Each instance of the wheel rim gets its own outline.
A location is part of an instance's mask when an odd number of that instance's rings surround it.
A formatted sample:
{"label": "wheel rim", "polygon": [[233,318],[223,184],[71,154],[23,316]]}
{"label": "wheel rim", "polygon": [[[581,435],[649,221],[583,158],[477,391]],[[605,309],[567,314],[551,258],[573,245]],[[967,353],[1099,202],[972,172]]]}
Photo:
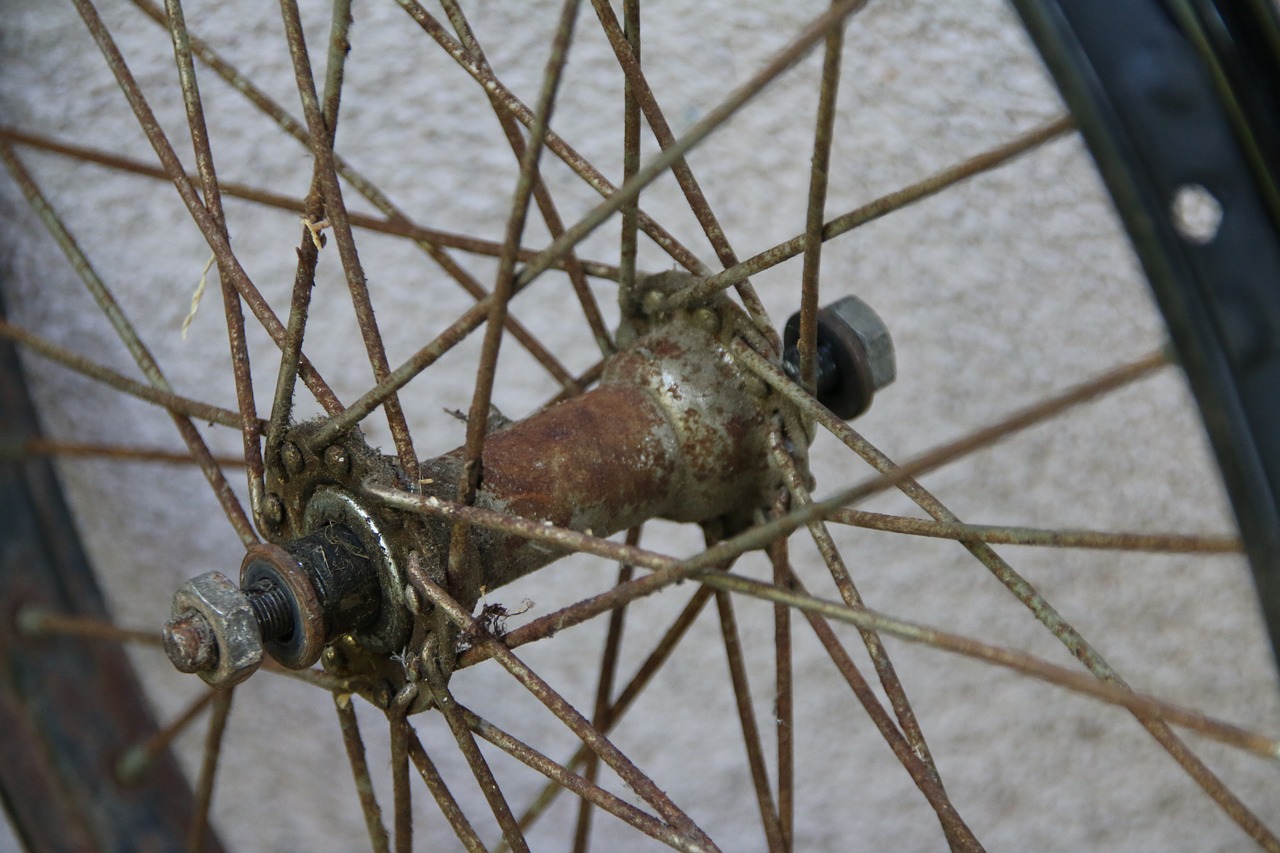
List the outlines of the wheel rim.
{"label": "wheel rim", "polygon": [[[753,828],[752,832],[744,837],[752,839],[759,839],[759,819],[757,815],[748,819],[743,822],[751,823]],[[973,410],[969,410],[966,414],[962,414],[962,420],[967,417],[972,421],[976,423],[983,423],[991,419],[988,417],[977,417],[977,413]],[[330,251],[326,254],[322,251],[322,256],[328,263],[331,270],[335,264],[332,255],[334,254],[332,251],[333,247],[333,243],[331,241],[329,247]],[[391,801],[390,796],[387,792],[383,792],[382,800],[384,808],[386,808],[390,813],[391,807]],[[276,302],[278,308],[277,310],[281,311],[283,317],[284,307],[287,303],[287,295],[284,300]],[[936,435],[940,438],[945,435],[948,436],[954,434],[949,431],[937,431]],[[451,402],[451,405],[457,406],[461,407],[466,405],[466,401],[464,397],[464,399],[456,402]],[[543,600],[538,602],[539,609],[550,606],[543,603],[547,600],[542,596],[537,596],[538,598],[542,598]],[[422,799],[427,799],[421,794],[420,789],[414,792],[416,797],[421,800]],[[526,400],[524,404],[527,406],[536,402],[534,401],[542,398],[538,397],[534,399]],[[866,546],[864,545],[854,545],[855,551],[850,553],[857,553],[859,548],[865,550]],[[505,592],[502,595],[502,597],[505,601],[508,595],[514,595],[519,594],[514,591],[509,593]],[[263,387],[269,388],[271,385],[270,376],[263,384]],[[259,363],[270,363],[270,358],[269,356],[266,358],[261,358]],[[236,235],[235,239],[238,241],[246,239],[244,235]],[[724,809],[726,814],[733,814],[732,807]],[[936,827],[936,820],[930,817],[929,819],[932,826]],[[732,842],[722,841],[721,840],[720,844],[726,845],[733,846]],[[789,237],[793,233],[795,229],[793,227],[792,230],[783,235]],[[296,245],[297,241],[291,237],[290,240],[290,245]],[[436,755],[439,751],[438,747],[432,750],[432,754]],[[455,441],[457,436],[457,432],[455,431],[451,440],[451,441]],[[695,168],[698,168],[699,164],[698,160],[694,160]],[[829,259],[826,266],[830,269],[832,263]],[[506,353],[511,347],[504,346],[504,353]],[[265,347],[258,350],[264,352],[269,352]],[[713,837],[719,838],[720,836],[716,833],[712,832]],[[924,442],[921,446],[928,446],[931,442]],[[210,309],[210,306],[206,305],[205,310],[207,313]],[[946,769],[944,766],[944,778],[947,778]],[[585,20],[579,25],[582,26],[588,22]],[[654,194],[658,193],[658,189],[656,187],[653,192]],[[936,839],[936,829],[931,830],[935,833],[933,837]],[[799,158],[803,160],[808,155],[804,155]],[[837,207],[836,210],[844,209],[844,207]],[[656,38],[653,44],[659,44]],[[415,436],[420,436],[422,433],[415,433]],[[184,572],[183,575],[192,573],[190,572]],[[521,399],[518,395],[515,399],[519,400]],[[314,52],[319,53],[318,47]],[[371,254],[371,253],[366,250],[366,254]],[[646,199],[650,195],[646,194]],[[440,419],[436,419],[437,424]],[[588,698],[586,701],[587,702],[591,701]],[[898,771],[899,775],[901,775],[901,771]],[[747,796],[750,797],[751,796],[748,792]],[[326,374],[328,373],[328,370],[325,370]],[[530,96],[530,100],[532,100],[532,96]],[[305,185],[305,181],[304,179],[303,185]],[[365,383],[365,387],[367,387],[367,383]],[[344,396],[344,400],[348,398]],[[749,788],[745,789],[749,792]],[[515,609],[513,604],[512,609]],[[513,800],[516,799],[513,795]],[[754,841],[756,842],[751,843],[758,843],[758,841]],[[535,395],[528,395],[532,397]],[[567,220],[570,217],[566,217]],[[792,290],[791,293],[795,293]],[[980,365],[981,361],[978,362]],[[923,620],[926,621],[931,621],[929,620]],[[329,368],[332,369],[332,366]],[[421,807],[421,804],[418,806]],[[836,244],[832,244],[833,246]]]}

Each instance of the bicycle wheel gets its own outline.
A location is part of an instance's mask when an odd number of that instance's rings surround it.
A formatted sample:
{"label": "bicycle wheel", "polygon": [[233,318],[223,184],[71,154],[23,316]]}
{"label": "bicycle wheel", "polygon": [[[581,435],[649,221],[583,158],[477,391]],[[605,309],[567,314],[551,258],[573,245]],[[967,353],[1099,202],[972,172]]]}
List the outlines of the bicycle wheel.
{"label": "bicycle wheel", "polygon": [[[869,662],[857,631],[865,612],[798,597],[783,556],[630,602],[618,645],[606,640],[615,610],[515,649],[646,774],[620,778],[600,766],[588,774],[615,797],[592,822],[594,844],[632,849],[629,819],[672,843],[723,849],[989,846],[1132,849],[1273,842],[1272,764],[1196,737],[1191,742],[1236,794],[1226,794],[1174,745],[1162,718],[1265,750],[1268,741],[1145,702],[1115,686],[1103,652],[1138,690],[1266,728],[1280,714],[1270,650],[1211,457],[1176,371],[1166,370],[919,476],[964,518],[1004,522],[1000,530],[969,527],[909,483],[907,496],[879,492],[816,531],[818,548],[800,526],[788,561],[806,588],[825,600],[845,563],[876,609],[1074,667],[1084,661],[1104,698],[1130,705],[1132,714],[895,638],[907,626],[880,620],[897,676]],[[1144,289],[1082,144],[1057,120],[1062,107],[1010,14],[999,5],[870,4],[847,23],[824,219],[837,222],[820,256],[823,300],[854,292],[884,318],[898,355],[897,376],[857,427],[898,461],[916,458],[1163,344],[1163,322]],[[517,179],[516,157],[487,95],[529,107],[516,118],[532,125],[558,9],[465,11],[498,81],[486,94],[416,21],[392,4],[356,8],[335,147],[403,212],[344,174],[343,192],[358,230],[359,253],[391,367],[407,362],[474,308],[453,278],[493,285]],[[134,118],[73,15],[17,4],[7,29],[5,143],[38,184],[117,296],[174,389],[237,410],[217,312],[217,268],[185,342],[178,331],[210,251],[170,184],[93,159],[86,146],[145,163],[155,172]],[[677,140],[701,131],[740,82],[810,33],[808,56],[688,154],[688,165],[741,259],[805,233],[828,6],[726,10],[644,7],[644,75]],[[349,407],[373,386],[361,328],[349,306],[331,203],[300,242],[299,208],[312,185],[313,162],[284,129],[243,98],[266,91],[303,119],[278,12],[189,4],[191,31],[250,76],[230,86],[197,48],[200,89],[234,254],[284,324],[301,253],[320,258],[303,349]],[[193,574],[236,573],[252,526],[208,522],[224,513],[196,468],[73,458],[114,448],[173,448],[169,417],[33,359],[28,368],[48,437],[31,454],[53,453],[116,623],[154,627],[169,616],[172,593]],[[222,750],[205,751],[206,731],[184,726],[174,745],[195,789],[219,754],[213,827],[235,849],[377,846],[384,837],[351,789],[367,776],[350,767],[331,701],[319,690],[262,672],[237,689]],[[618,301],[618,216],[575,248],[584,273],[550,269],[513,300],[493,402],[519,420],[596,382],[591,368],[643,311]],[[540,172],[568,226],[589,216],[602,194],[556,157],[567,140],[616,185],[623,184],[622,74],[591,10],[580,10]],[[129,361],[10,183],[7,320],[124,371]],[[729,267],[719,284],[748,273],[763,306],[778,324],[801,307],[802,245],[737,266],[666,172],[642,191],[639,205],[651,216],[636,265]],[[504,752],[482,744],[506,807],[468,744],[434,711],[410,719],[483,844],[496,845],[505,807],[519,816],[547,782]],[[356,714],[368,748],[371,793],[402,840],[442,849],[471,839],[422,786],[404,787],[409,746],[372,703],[339,704],[347,733]],[[502,741],[504,730],[560,761],[582,742],[492,660],[458,669],[446,688],[478,717],[455,714],[475,734]],[[463,443],[468,426],[441,409],[468,411],[483,329],[467,337],[400,392],[415,459],[434,460]],[[599,558],[572,556],[499,588],[473,590],[490,632],[605,594],[618,574]],[[171,141],[185,137],[181,93],[164,29],[130,6],[100,10]],[[1174,335],[1220,452],[1245,453],[1220,373],[1201,383],[1194,366],[1212,351],[1204,340]],[[208,693],[149,648],[129,651],[160,720],[173,721]],[[634,551],[635,576],[705,557],[701,529],[652,521]],[[808,453],[820,495],[876,475],[823,429]],[[99,624],[56,619],[5,589],[24,655]],[[257,322],[245,332],[259,414],[271,416],[279,349]],[[634,703],[625,688],[687,606],[703,609]],[[526,832],[536,850],[585,823],[575,797],[558,797]],[[106,782],[143,733],[103,733],[86,753]],[[1236,254],[1236,200],[1200,176],[1225,212],[1207,245]],[[329,11],[307,9],[311,62],[323,91]],[[1226,463],[1235,505],[1259,509],[1253,465]],[[406,448],[394,414],[363,419],[369,447]],[[535,199],[520,243],[533,249],[522,265],[557,236]],[[1009,559],[1058,609],[1052,611],[981,539],[1090,547],[1009,548]],[[1159,179],[1144,220],[1120,204],[1132,230],[1164,210],[1184,175]],[[236,430],[198,427],[218,456],[244,454]],[[290,424],[333,414],[299,383]],[[15,819],[31,846],[56,845],[64,828]],[[937,196],[933,184],[862,206],[941,170],[947,179],[976,173]],[[709,525],[712,538],[759,535],[734,505],[731,519]],[[268,482],[287,482],[296,462],[267,443]],[[1023,7],[1045,53],[1072,43]],[[580,433],[605,444],[625,429],[621,411]],[[1244,523],[1246,548],[1265,566],[1265,524]],[[1137,242],[1148,270],[1186,250]],[[483,633],[461,630],[464,665],[488,646]],[[1077,117],[1104,96],[1064,84]],[[766,332],[739,318],[778,380]],[[440,16],[440,41],[468,40],[459,20]],[[1042,620],[1077,622],[1101,652]],[[1119,135],[1079,119],[1092,146]],[[790,479],[791,512],[814,486]],[[749,594],[792,594],[782,612]],[[953,538],[888,537],[869,525]],[[801,454],[808,432],[793,423],[789,449]],[[641,159],[658,158],[645,117]],[[884,467],[886,462],[849,432],[838,433]],[[1102,154],[1104,177],[1133,179]],[[725,344],[741,375],[752,356]],[[140,783],[172,788],[172,778],[139,773]],[[231,475],[231,492],[248,509],[249,492]],[[180,838],[194,807],[175,806]],[[738,576],[756,585],[716,596]]]}

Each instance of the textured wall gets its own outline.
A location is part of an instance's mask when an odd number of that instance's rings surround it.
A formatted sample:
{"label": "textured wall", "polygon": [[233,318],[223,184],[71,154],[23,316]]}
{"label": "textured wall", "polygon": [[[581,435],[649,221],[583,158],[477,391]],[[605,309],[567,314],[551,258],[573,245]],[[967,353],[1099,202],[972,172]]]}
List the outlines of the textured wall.
{"label": "textured wall", "polygon": [[[897,341],[899,378],[857,428],[899,460],[1150,349],[1161,341],[1159,321],[1079,142],[1072,137],[828,245],[823,261],[825,293],[857,292],[883,315]],[[955,803],[991,850],[1244,850],[1248,842],[1124,713],[933,650],[889,644]],[[1002,3],[876,1],[848,29],[828,214],[837,214],[1032,127],[1061,111],[1037,61]],[[1200,428],[1180,379],[1171,371],[930,475],[925,483],[967,521],[1118,530],[1218,532],[1231,526]],[[1243,561],[1008,548],[1003,552],[1137,687],[1270,732],[1280,723],[1275,677]],[[421,224],[499,239],[514,181],[513,161],[478,86],[432,46],[392,3],[358,3],[338,149]],[[209,252],[169,186],[44,154],[22,153],[182,392],[233,406],[218,298],[212,290],[184,341],[178,330]],[[328,699],[288,681],[260,676],[238,692],[216,811],[223,837],[249,850],[349,849],[363,838]],[[801,620],[797,621],[798,849],[939,849],[937,824]],[[238,543],[196,472],[151,466],[66,461],[61,469],[121,622],[153,626],[165,617],[172,588],[195,573],[238,566]],[[729,851],[763,847],[716,626],[708,613],[616,738]],[[748,256],[802,230],[819,60],[811,55],[689,158],[739,255]],[[72,10],[35,0],[5,0],[0,25],[0,115],[3,121],[149,161],[152,155]],[[1069,656],[958,545],[841,529],[836,534],[867,602],[884,611],[1071,663]],[[657,97],[678,135],[791,38],[824,3],[646,2],[645,59]],[[12,319],[130,373],[127,356],[6,178],[0,178],[6,293]],[[393,365],[430,338],[470,303],[422,253],[388,237],[364,236],[360,247]],[[583,11],[554,127],[610,178],[620,175],[620,77],[590,10]],[[221,176],[300,197],[309,183],[309,158],[225,84],[202,77]],[[32,359],[48,432],[58,437],[176,446],[170,423],[152,411]],[[296,114],[279,19],[264,4],[189,2],[190,25]],[[528,103],[535,99],[554,3],[465,3],[496,72]],[[346,401],[369,383],[332,244],[324,251],[308,352]],[[286,309],[298,232],[296,216],[228,200],[232,239],[249,273],[280,312]],[[459,444],[463,427],[441,409],[467,408],[473,341],[413,385],[405,398],[422,456]],[[565,733],[499,670],[481,667],[454,680],[461,700],[558,758],[573,748]],[[183,126],[165,34],[123,2],[103,2],[103,11],[174,141]],[[546,276],[513,309],[569,367],[581,371],[597,357],[564,277]],[[574,629],[524,655],[582,707],[590,707],[600,624]],[[529,597],[536,616],[613,577],[612,567],[580,559],[494,595],[509,605]],[[1274,766],[1191,739],[1264,818],[1280,824]],[[744,602],[738,608],[761,722],[768,723],[772,699],[770,609]],[[555,391],[510,341],[504,348],[496,404],[518,418]],[[628,676],[689,593],[679,590],[634,608],[621,672]],[[715,258],[669,178],[645,193],[643,206],[709,262]],[[173,715],[198,689],[152,652],[136,654],[161,717]],[[820,495],[870,472],[822,437],[814,453]],[[754,281],[778,322],[798,307],[798,260]],[[566,222],[575,220],[599,198],[556,162],[544,168]],[[272,346],[256,330],[251,340],[260,411],[268,405],[275,372]],[[419,786],[419,849],[448,849],[448,832]],[[517,809],[541,783],[521,767],[493,758]],[[442,767],[462,770],[436,718],[419,726]],[[648,541],[681,554],[697,545],[690,532],[659,525]],[[616,226],[586,240],[583,257],[616,259]],[[473,784],[457,783],[487,840],[497,837]],[[364,715],[375,772],[388,762],[375,713]],[[562,804],[531,837],[539,850],[572,816]],[[796,538],[811,589],[828,597],[809,546]],[[199,729],[178,741],[188,767],[198,766]],[[458,256],[487,287],[495,269],[489,260]],[[310,8],[317,66],[327,15]],[[206,430],[213,445],[233,452],[239,440],[224,429]],[[902,497],[884,496],[870,508],[915,514]],[[645,244],[640,266],[656,272],[671,262]],[[611,323],[617,314],[607,282],[596,289]],[[371,442],[389,445],[384,422],[368,421]],[[526,243],[545,243],[546,229],[532,221]]]}

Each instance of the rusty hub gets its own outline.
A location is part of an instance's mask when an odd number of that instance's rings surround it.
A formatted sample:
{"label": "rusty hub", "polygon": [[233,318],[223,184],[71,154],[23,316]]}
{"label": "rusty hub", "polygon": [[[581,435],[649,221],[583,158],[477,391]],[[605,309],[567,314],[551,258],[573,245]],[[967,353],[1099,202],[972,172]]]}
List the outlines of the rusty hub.
{"label": "rusty hub", "polygon": [[[558,559],[562,552],[514,535],[473,528],[461,576],[446,577],[451,525],[444,521],[390,508],[360,497],[371,484],[453,501],[463,474],[462,448],[422,462],[418,482],[409,482],[395,460],[369,448],[357,430],[319,448],[312,439],[322,424],[315,422],[293,426],[278,447],[268,450],[267,494],[259,520],[273,544],[251,547],[242,567],[239,590],[215,572],[192,580],[179,592],[165,637],[175,664],[214,683],[235,683],[255,670],[264,650],[287,667],[307,667],[319,660],[338,675],[395,679],[389,660],[425,629],[436,632],[442,672],[451,669],[454,632],[439,613],[415,613],[415,603],[406,599],[406,567],[412,558],[466,607],[473,608],[482,591],[495,589]],[[781,484],[768,461],[767,440],[776,412],[790,404],[733,360],[731,343],[750,329],[748,317],[722,294],[674,311],[661,311],[665,295],[689,285],[687,274],[669,273],[644,278],[623,310],[616,355],[608,360],[599,387],[515,423],[501,425],[486,438],[477,506],[604,536],[655,517],[712,525],[720,535],[741,530]]]}

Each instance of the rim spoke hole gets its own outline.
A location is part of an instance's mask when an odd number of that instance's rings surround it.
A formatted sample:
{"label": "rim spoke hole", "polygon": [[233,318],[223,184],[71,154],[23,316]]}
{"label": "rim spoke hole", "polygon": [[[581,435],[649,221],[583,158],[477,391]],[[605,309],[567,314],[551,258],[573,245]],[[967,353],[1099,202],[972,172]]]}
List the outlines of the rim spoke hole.
{"label": "rim spoke hole", "polygon": [[1202,245],[1211,242],[1217,235],[1223,219],[1223,209],[1221,204],[1211,192],[1199,184],[1188,184],[1180,187],[1174,195],[1170,211],[1172,223],[1183,238],[1190,242]]}

